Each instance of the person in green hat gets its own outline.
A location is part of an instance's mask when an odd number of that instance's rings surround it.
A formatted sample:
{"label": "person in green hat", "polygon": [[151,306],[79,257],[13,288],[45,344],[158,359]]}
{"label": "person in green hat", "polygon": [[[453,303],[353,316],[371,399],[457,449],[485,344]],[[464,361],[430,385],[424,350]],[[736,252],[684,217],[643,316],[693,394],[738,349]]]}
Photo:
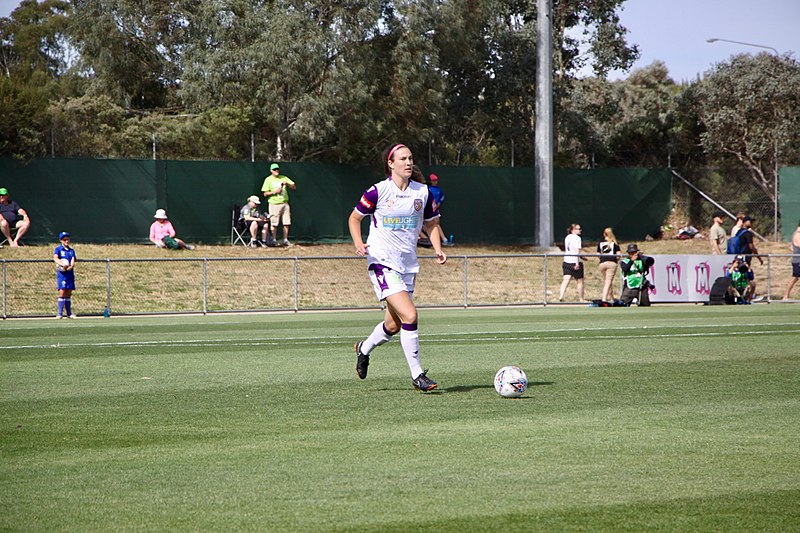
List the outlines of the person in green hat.
{"label": "person in green hat", "polygon": [[[10,200],[9,193],[6,188],[0,188],[0,220],[0,230],[9,243],[11,247],[18,247],[20,239],[28,230],[30,226],[30,220],[27,213],[16,201]],[[16,235],[12,236],[12,231],[16,228]]]}
{"label": "person in green hat", "polygon": [[283,227],[283,240],[279,242],[284,246],[290,246],[291,244],[288,239],[289,231],[291,224],[291,212],[289,202],[288,189],[296,190],[296,184],[287,176],[280,174],[280,166],[277,162],[270,165],[270,175],[265,178],[261,189],[268,202],[272,238],[272,242],[277,243],[277,230],[279,222]]}

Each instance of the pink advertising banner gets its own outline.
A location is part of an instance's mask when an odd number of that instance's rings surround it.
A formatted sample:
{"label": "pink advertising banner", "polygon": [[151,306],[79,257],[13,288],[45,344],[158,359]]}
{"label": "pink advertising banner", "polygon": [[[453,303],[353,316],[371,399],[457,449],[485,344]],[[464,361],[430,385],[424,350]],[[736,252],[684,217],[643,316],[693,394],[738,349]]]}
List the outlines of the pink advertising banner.
{"label": "pink advertising banner", "polygon": [[708,301],[711,287],[716,279],[724,275],[734,256],[730,255],[653,255],[655,262],[648,275],[648,279],[654,284],[655,289],[651,291],[650,298],[652,302],[703,302]]}

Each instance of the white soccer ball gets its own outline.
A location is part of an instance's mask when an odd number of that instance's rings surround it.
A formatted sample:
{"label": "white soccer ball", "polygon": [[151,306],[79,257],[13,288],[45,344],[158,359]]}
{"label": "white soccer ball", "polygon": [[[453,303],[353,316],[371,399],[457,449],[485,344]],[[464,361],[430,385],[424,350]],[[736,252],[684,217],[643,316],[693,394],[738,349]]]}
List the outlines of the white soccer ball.
{"label": "white soccer ball", "polygon": [[524,371],[520,368],[516,366],[505,366],[496,373],[494,380],[494,386],[496,391],[500,396],[508,398],[520,397],[525,391],[528,385],[528,380]]}
{"label": "white soccer ball", "polygon": [[65,258],[63,258],[59,260],[58,270],[64,272],[66,271],[70,264],[69,260]]}

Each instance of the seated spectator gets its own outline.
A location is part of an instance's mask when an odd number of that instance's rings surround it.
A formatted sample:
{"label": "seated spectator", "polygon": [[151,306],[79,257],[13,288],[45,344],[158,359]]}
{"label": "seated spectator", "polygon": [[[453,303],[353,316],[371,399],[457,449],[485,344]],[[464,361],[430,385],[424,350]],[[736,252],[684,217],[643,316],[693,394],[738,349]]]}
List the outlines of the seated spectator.
{"label": "seated spectator", "polygon": [[726,271],[726,277],[730,278],[731,282],[728,291],[736,304],[750,304],[754,293],[756,285],[753,272],[746,261],[744,256],[738,254]]}
{"label": "seated spectator", "polygon": [[[249,244],[250,247],[255,247],[259,245],[262,247],[273,246],[269,232],[269,219],[259,212],[258,207],[261,202],[257,196],[253,195],[248,198],[247,203],[241,208],[239,218],[237,222],[240,231],[246,228],[250,231],[251,237]],[[261,230],[261,240],[258,240],[259,226]]]}
{"label": "seated spectator", "polygon": [[149,238],[158,248],[177,249],[181,249],[194,250],[194,246],[186,244],[183,240],[175,237],[176,233],[174,227],[168,219],[167,215],[164,209],[158,209],[153,217],[157,220],[151,225]]}
{"label": "seated spectator", "polygon": [[[25,210],[21,208],[16,201],[10,200],[7,188],[0,188],[0,226],[0,230],[9,243],[11,247],[18,247],[20,239],[28,230],[30,226],[30,220]],[[12,230],[16,228],[16,235],[12,237]]]}

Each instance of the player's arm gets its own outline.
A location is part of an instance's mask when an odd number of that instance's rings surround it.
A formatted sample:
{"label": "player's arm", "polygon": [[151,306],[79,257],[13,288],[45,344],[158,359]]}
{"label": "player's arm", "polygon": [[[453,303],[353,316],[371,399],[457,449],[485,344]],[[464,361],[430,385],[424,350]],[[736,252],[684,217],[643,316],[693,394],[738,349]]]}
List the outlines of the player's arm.
{"label": "player's arm", "polygon": [[60,259],[57,253],[56,254],[55,252],[53,257],[55,265],[58,267],[62,266],[60,260]]}
{"label": "player's arm", "polygon": [[429,236],[429,239],[434,248],[437,258],[437,263],[442,264],[446,263],[447,257],[442,248],[443,237],[438,217],[436,217],[423,223],[423,227]]}
{"label": "player's arm", "polygon": [[363,241],[362,235],[361,222],[365,216],[356,209],[354,209],[351,214],[348,220],[348,225],[351,237],[356,249],[356,255],[361,256],[366,255],[366,250],[368,246]]}

